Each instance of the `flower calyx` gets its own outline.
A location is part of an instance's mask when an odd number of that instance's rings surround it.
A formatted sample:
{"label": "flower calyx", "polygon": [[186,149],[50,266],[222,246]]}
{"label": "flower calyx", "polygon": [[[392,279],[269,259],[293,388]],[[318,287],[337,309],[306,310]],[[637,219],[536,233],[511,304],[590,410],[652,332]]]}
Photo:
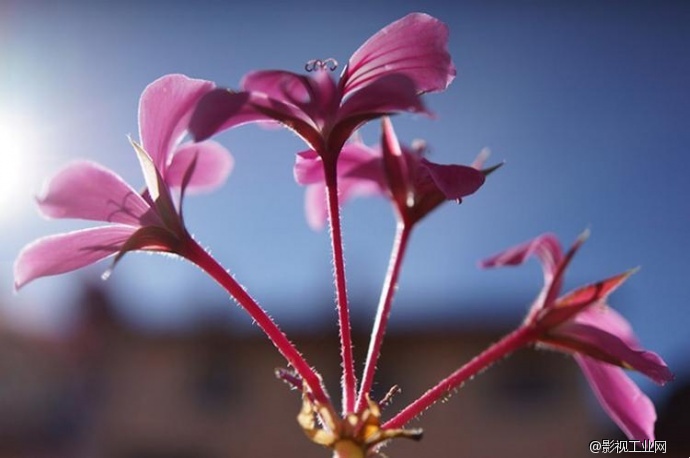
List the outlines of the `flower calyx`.
{"label": "flower calyx", "polygon": [[401,437],[417,440],[422,439],[422,429],[383,429],[380,424],[381,412],[378,404],[367,396],[367,406],[359,412],[346,414],[344,418],[339,418],[331,405],[325,405],[313,400],[305,390],[303,394],[303,403],[297,420],[309,439],[313,442],[333,449],[335,458],[363,458],[380,456],[377,451],[379,446],[390,439]]}

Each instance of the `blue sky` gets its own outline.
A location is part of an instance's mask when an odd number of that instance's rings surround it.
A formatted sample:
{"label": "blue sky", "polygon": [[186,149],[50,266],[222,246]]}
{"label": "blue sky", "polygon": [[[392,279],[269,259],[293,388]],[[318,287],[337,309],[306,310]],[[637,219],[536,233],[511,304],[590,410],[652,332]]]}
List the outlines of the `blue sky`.
{"label": "blue sky", "polygon": [[[32,196],[39,191],[41,180],[72,159],[92,159],[112,168],[137,187],[144,183],[125,135],[137,135],[137,97],[148,83],[167,73],[182,73],[234,87],[249,70],[275,68],[300,72],[309,59],[333,57],[344,63],[355,49],[378,29],[412,11],[425,11],[448,23],[451,32],[450,49],[459,75],[446,92],[425,97],[438,119],[401,115],[393,119],[400,140],[426,139],[437,163],[469,163],[483,146],[492,149],[492,159],[507,162],[478,193],[459,206],[447,203],[415,230],[402,277],[392,325],[495,322],[516,324],[539,289],[541,277],[536,261],[519,269],[479,271],[477,260],[546,231],[556,232],[567,245],[586,227],[593,234],[571,266],[566,288],[601,279],[636,266],[643,267],[610,300],[633,324],[643,344],[662,354],[678,372],[686,374],[690,296],[686,283],[690,253],[690,191],[688,147],[690,143],[690,54],[690,5],[684,2],[600,1],[569,2],[533,1],[445,2],[301,2],[290,3],[170,2],[3,2],[0,6],[0,121],[13,127],[13,148],[22,148],[22,170],[9,175],[17,179],[0,200],[0,300],[6,322],[47,329],[68,320],[78,281],[97,279],[107,264],[30,284],[17,295],[12,294],[11,264],[19,249],[34,238],[90,224],[42,220],[33,207]],[[190,229],[288,329],[308,328],[313,320],[334,319],[328,232],[316,233],[307,228],[303,213],[303,191],[292,181],[293,154],[304,147],[290,132],[246,126],[217,137],[235,154],[236,168],[225,187],[216,193],[187,199],[185,213]],[[132,319],[154,326],[177,326],[215,313],[245,320],[235,311],[226,312],[223,292],[190,265],[159,256],[136,254],[126,257],[108,282]],[[361,199],[344,208],[344,221],[349,289],[358,317],[371,315],[386,267],[394,226],[391,208],[383,199]],[[379,140],[376,122],[362,130],[366,143]],[[8,169],[8,150],[0,152],[0,169]]]}

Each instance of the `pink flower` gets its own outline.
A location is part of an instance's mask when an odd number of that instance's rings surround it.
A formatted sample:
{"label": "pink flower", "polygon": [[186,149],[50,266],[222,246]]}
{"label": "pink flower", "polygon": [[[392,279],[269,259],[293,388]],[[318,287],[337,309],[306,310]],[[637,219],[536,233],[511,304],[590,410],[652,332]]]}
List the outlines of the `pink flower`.
{"label": "pink flower", "polygon": [[[19,254],[14,267],[15,288],[19,288],[36,278],[68,272],[91,264],[112,255],[116,255],[115,262],[128,251],[139,250],[180,253],[186,240],[190,237],[185,228],[180,208],[183,195],[186,189],[206,190],[218,186],[224,181],[231,170],[233,162],[229,152],[215,142],[191,143],[179,145],[192,109],[202,95],[213,89],[213,84],[206,81],[190,79],[182,75],[168,75],[150,84],[141,95],[139,117],[142,146],[132,141],[143,170],[147,186],[143,194],[138,193],[113,172],[95,163],[83,161],[69,165],[49,180],[43,195],[37,199],[40,211],[46,216],[53,218],[76,218],[106,222],[112,224],[42,238],[26,246]],[[179,199],[176,206],[170,188],[179,189]]]}
{"label": "pink flower", "polygon": [[[393,203],[400,221],[411,226],[448,199],[461,202],[462,198],[475,192],[484,182],[486,174],[475,167],[459,165],[442,165],[434,163],[424,158],[425,146],[422,142],[408,147],[400,145],[389,118],[385,117],[382,123],[382,139],[380,149],[368,147],[358,140],[344,145],[337,167],[340,200],[344,202],[354,196],[377,194],[386,194]],[[298,184],[307,185],[306,202],[307,219],[311,227],[317,229],[323,227],[327,216],[325,196],[326,190],[321,158],[313,151],[307,151],[298,154],[294,172]]]}
{"label": "pink flower", "polygon": [[385,27],[369,39],[352,55],[337,84],[325,68],[332,59],[312,65],[316,71],[312,77],[278,70],[252,72],[243,78],[241,93],[217,88],[202,98],[190,124],[190,130],[197,139],[205,139],[222,130],[249,122],[276,121],[293,130],[304,139],[309,146],[327,161],[335,160],[346,141],[355,129],[367,121],[387,114],[399,112],[427,112],[420,99],[419,94],[445,89],[455,76],[455,70],[447,50],[448,31],[445,25],[431,16],[415,12]]}
{"label": "pink flower", "polygon": [[641,349],[628,322],[605,303],[608,295],[625,281],[634,271],[626,272],[594,284],[579,288],[559,297],[565,271],[570,261],[589,234],[585,232],[564,256],[556,236],[546,234],[505,251],[482,262],[482,267],[492,267],[522,264],[530,255],[537,255],[542,265],[545,281],[542,291],[532,306],[523,325],[534,329],[537,341],[545,346],[573,354],[604,410],[631,440],[653,440],[656,413],[653,405],[621,368],[637,370],[659,384],[672,380],[673,376],[664,361],[655,353]]}

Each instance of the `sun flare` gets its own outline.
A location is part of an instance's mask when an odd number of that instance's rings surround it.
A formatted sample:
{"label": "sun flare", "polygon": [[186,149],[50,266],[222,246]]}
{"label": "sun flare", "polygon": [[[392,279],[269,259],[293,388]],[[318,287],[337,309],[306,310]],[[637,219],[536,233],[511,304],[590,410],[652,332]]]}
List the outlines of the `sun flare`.
{"label": "sun flare", "polygon": [[0,220],[4,220],[18,212],[25,203],[25,194],[30,192],[29,188],[32,184],[33,176],[31,164],[34,151],[30,141],[31,133],[25,119],[0,113]]}

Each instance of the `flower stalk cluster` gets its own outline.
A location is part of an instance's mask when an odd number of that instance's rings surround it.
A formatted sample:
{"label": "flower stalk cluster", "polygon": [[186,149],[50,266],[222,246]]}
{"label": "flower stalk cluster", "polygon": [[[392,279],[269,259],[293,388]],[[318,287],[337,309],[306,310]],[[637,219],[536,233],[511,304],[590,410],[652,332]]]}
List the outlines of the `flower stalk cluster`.
{"label": "flower stalk cluster", "polygon": [[[308,76],[281,70],[252,71],[245,76],[237,89],[216,88],[212,82],[169,74],[151,83],[141,95],[139,110],[140,139],[131,141],[144,176],[145,190],[137,192],[112,171],[91,162],[76,162],[54,175],[37,201],[41,212],[51,218],[77,218],[107,223],[98,227],[42,238],[24,247],[15,264],[15,288],[19,288],[40,277],[68,272],[112,256],[111,269],[127,252],[135,250],[172,253],[196,265],[218,283],[254,321],[285,359],[289,368],[276,374],[303,394],[297,422],[312,442],[330,448],[336,458],[378,456],[380,446],[397,437],[421,439],[421,429],[404,429],[409,422],[497,360],[524,347],[546,347],[571,354],[582,369],[602,407],[631,440],[654,440],[655,409],[649,400],[630,379],[625,370],[636,370],[661,385],[674,377],[660,356],[640,348],[627,321],[607,305],[607,297],[632,274],[632,270],[561,295],[565,271],[587,237],[584,233],[565,254],[555,236],[547,233],[483,261],[483,268],[518,265],[534,254],[543,265],[544,285],[521,324],[489,348],[455,370],[387,420],[382,420],[381,403],[370,399],[378,362],[405,255],[414,229],[445,201],[461,202],[479,190],[498,166],[483,168],[486,155],[483,151],[472,165],[440,165],[425,158],[425,144],[403,145],[398,139],[389,116],[400,113],[431,114],[422,101],[423,94],[445,90],[456,74],[447,46],[448,29],[441,21],[426,14],[412,13],[387,26],[372,36],[351,56],[337,81],[331,74],[337,66],[335,59],[316,59],[307,63]],[[284,125],[304,140],[308,149],[297,154],[293,173],[298,184],[305,186],[306,221],[314,230],[329,226],[334,269],[335,299],[339,324],[342,374],[340,414],[318,373],[259,304],[222,265],[191,236],[183,216],[182,203],[187,192],[212,190],[223,184],[232,170],[233,158],[224,147],[208,138],[222,131],[253,122]],[[388,268],[376,310],[366,359],[358,381],[353,353],[340,207],[351,197],[379,195],[390,201],[397,224]],[[378,145],[367,146],[355,133],[364,123],[381,119],[381,138]],[[192,140],[180,143],[185,134]]]}

